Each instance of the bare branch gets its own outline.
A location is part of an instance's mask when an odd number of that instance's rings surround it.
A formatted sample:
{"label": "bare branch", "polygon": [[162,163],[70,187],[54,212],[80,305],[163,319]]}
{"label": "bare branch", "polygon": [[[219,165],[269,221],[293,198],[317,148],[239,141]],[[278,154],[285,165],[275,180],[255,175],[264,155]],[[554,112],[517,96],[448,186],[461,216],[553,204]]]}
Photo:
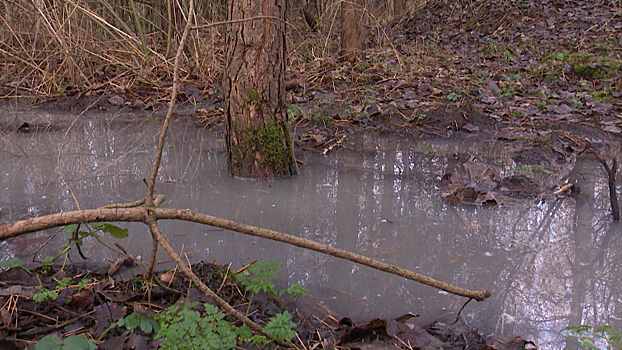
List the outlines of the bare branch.
{"label": "bare branch", "polygon": [[138,221],[147,223],[147,220],[157,220],[164,219],[181,220],[199,223],[222,228],[250,235],[269,239],[320,252],[367,266],[382,271],[403,277],[457,295],[482,301],[491,296],[491,292],[487,290],[470,290],[454,286],[415,272],[369,258],[352,252],[318,243],[310,240],[275,231],[238,223],[232,221],[182,209],[148,208],[119,208],[115,209],[102,209],[79,211],[55,214],[0,226],[0,239],[4,239],[21,234],[77,222],[84,223],[96,221]]}

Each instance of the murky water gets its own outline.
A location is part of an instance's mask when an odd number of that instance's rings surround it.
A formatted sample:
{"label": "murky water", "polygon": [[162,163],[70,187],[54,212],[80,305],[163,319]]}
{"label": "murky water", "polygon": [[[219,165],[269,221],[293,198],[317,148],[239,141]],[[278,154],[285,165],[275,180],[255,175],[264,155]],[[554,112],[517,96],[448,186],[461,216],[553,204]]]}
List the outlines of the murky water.
{"label": "murky water", "polygon": [[[564,349],[566,339],[559,331],[568,325],[584,323],[600,325],[608,323],[621,329],[622,289],[619,265],[622,260],[621,227],[610,222],[606,182],[600,166],[594,162],[580,162],[573,176],[581,181],[581,196],[518,201],[504,206],[474,208],[446,204],[441,197],[437,182],[445,171],[466,160],[477,159],[493,167],[500,173],[509,173],[513,166],[505,148],[492,142],[454,141],[419,141],[396,137],[365,136],[353,139],[352,150],[341,149],[324,156],[315,153],[301,155],[301,176],[277,181],[256,181],[233,178],[226,173],[225,150],[221,137],[181,119],[172,123],[156,189],[168,198],[162,206],[183,208],[288,233],[355,252],[422,273],[460,287],[492,290],[493,296],[482,303],[471,302],[462,313],[467,322],[485,332],[509,337],[519,335],[534,341],[543,349]],[[160,127],[146,118],[79,118],[66,134],[72,115],[62,128],[38,133],[4,132],[0,155],[1,172],[0,217],[1,223],[78,208],[60,179],[58,169],[83,208],[93,208],[115,202],[128,202],[141,198],[147,192],[142,180],[149,175]],[[427,320],[443,314],[453,318],[465,300],[409,281],[319,253],[209,227],[180,222],[161,222],[162,228],[176,250],[189,253],[194,261],[210,259],[240,267],[254,260],[278,260],[283,264],[281,286],[298,281],[313,294],[303,304],[320,311],[320,304],[341,315],[364,321],[376,317],[395,317],[410,311]],[[48,230],[0,243],[1,258],[53,255],[68,236],[61,233],[39,252],[35,249],[56,230]],[[106,239],[108,243],[120,242],[130,253],[148,258],[151,237],[143,224],[121,224],[130,229],[130,237],[122,240]],[[115,258],[93,239],[84,244],[84,253],[94,261]],[[5,118],[12,123],[48,120],[47,114],[5,113]]]}

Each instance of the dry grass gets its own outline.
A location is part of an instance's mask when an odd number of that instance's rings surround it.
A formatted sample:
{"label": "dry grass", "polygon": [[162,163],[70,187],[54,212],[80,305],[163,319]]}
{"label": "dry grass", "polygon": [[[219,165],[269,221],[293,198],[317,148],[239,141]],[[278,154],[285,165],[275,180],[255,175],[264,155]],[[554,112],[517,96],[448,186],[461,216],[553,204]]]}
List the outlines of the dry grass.
{"label": "dry grass", "polygon": [[[172,77],[172,60],[183,26],[187,5],[184,0],[147,1],[105,0],[88,1],[84,0],[11,0],[0,3],[0,97],[87,93],[103,89],[119,93],[135,90],[139,84],[153,89],[169,85]],[[220,37],[212,28],[204,31],[193,31],[183,58],[181,77],[196,80],[209,80],[213,78],[213,68],[219,66],[219,51],[216,44]],[[221,12],[217,4],[211,7],[197,8],[196,12],[201,16],[194,23],[200,24],[219,17]]]}
{"label": "dry grass", "polygon": [[[134,93],[146,100],[156,91],[165,95],[172,83],[172,59],[178,43],[188,10],[188,0],[7,0],[0,3],[0,98],[85,95],[100,94],[104,91],[116,94]],[[180,77],[182,85],[189,84],[202,88],[210,85],[219,79],[224,53],[224,26],[212,26],[208,24],[224,20],[224,0],[201,1],[195,8],[196,18],[182,59]],[[322,26],[319,32],[309,35],[309,29],[300,16],[300,7],[290,8],[288,43],[290,68],[299,72],[302,65],[331,62],[336,64],[338,45],[338,17],[340,0],[327,0],[322,2],[324,7],[319,17]],[[389,14],[383,1],[377,1],[376,5],[365,10],[369,14],[372,37],[370,44],[378,51],[393,50],[385,28]],[[419,5],[426,0],[410,1],[408,6]]]}

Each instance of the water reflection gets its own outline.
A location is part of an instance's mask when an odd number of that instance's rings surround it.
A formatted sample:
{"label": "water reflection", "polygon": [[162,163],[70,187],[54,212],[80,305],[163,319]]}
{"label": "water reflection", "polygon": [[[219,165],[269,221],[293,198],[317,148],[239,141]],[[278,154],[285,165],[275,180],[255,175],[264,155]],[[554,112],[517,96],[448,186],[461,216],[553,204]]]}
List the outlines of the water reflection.
{"label": "water reflection", "polygon": [[[580,161],[571,176],[581,184],[581,196],[519,201],[505,206],[477,208],[448,205],[441,198],[437,183],[445,172],[468,160],[480,160],[506,174],[513,166],[507,150],[492,142],[450,141],[417,141],[405,138],[371,135],[351,138],[355,146],[326,155],[302,154],[301,176],[278,181],[256,181],[233,178],[226,173],[224,144],[219,136],[194,127],[189,121],[175,120],[167,143],[156,188],[168,198],[163,206],[185,208],[299,236],[352,251],[428,275],[464,288],[493,290],[493,297],[483,302],[469,304],[462,315],[473,326],[508,337],[519,335],[535,341],[541,348],[563,349],[566,338],[558,332],[568,325],[609,323],[620,329],[620,226],[612,224],[608,212],[607,186],[600,166],[594,161]],[[214,228],[179,222],[162,222],[162,228],[177,251],[191,253],[195,260],[208,259],[241,266],[254,260],[278,260],[283,264],[281,284],[298,282],[309,289],[314,297],[304,301],[309,305],[322,304],[340,314],[363,320],[378,316],[395,317],[407,312],[419,313],[425,320],[445,313],[451,319],[465,300],[409,281],[314,252]],[[134,201],[145,194],[143,180],[149,173],[160,125],[133,118],[112,121],[102,117],[77,121],[65,140],[58,167],[84,209],[112,203]],[[57,157],[65,134],[63,129],[31,134],[14,133],[3,143],[0,212],[2,222],[78,208],[58,176]],[[1,247],[2,258],[30,255],[41,242],[55,232],[51,230],[4,242]],[[135,255],[147,255],[151,245],[146,227],[137,224],[122,224],[131,229],[129,239],[107,241],[120,243]],[[95,260],[115,258],[93,240],[84,245],[85,254]],[[56,253],[66,237],[61,233],[54,241],[57,246],[49,246],[37,253],[39,258]]]}

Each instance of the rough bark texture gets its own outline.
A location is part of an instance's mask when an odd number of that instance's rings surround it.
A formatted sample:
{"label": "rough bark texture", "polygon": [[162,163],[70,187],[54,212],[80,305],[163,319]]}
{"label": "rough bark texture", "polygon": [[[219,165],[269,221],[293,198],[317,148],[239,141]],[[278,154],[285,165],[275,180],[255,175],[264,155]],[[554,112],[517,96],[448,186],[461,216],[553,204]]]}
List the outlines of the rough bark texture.
{"label": "rough bark texture", "polygon": [[[284,21],[286,0],[229,0],[228,19],[235,22],[228,25],[226,58],[223,86],[224,90],[226,121],[226,138],[228,150],[228,166],[231,174],[243,177],[266,178],[284,177],[297,174],[297,168],[294,156],[285,106],[284,72],[285,68],[285,35],[286,25]],[[264,18],[270,16],[275,18]]]}
{"label": "rough bark texture", "polygon": [[365,48],[364,31],[365,27],[364,20],[364,12],[365,0],[349,0],[341,2],[341,47],[340,54],[344,60],[354,62],[361,59]]}

